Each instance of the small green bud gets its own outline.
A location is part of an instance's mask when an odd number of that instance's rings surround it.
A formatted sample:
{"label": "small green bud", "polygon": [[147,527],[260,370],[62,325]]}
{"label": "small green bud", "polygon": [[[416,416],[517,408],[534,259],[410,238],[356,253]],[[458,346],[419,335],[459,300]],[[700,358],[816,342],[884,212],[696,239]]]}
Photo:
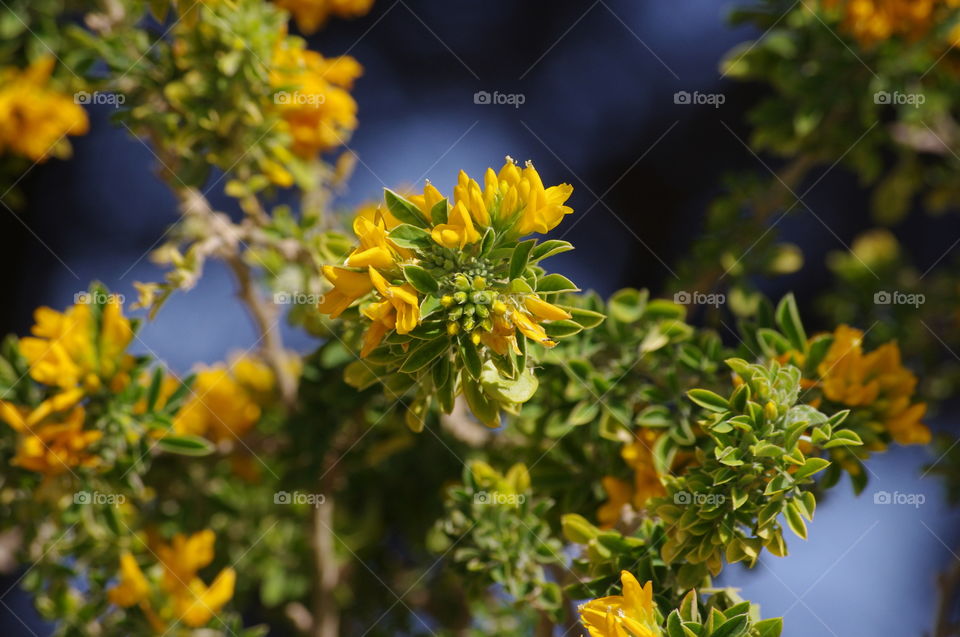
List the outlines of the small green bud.
{"label": "small green bud", "polygon": [[456,307],[449,311],[447,315],[450,320],[459,320],[463,314],[463,307]]}
{"label": "small green bud", "polygon": [[486,287],[486,280],[481,276],[475,276],[473,280],[473,288],[476,290],[484,290]]}
{"label": "small green bud", "polygon": [[485,318],[490,315],[490,311],[488,307],[483,305],[477,305],[476,308],[476,313],[478,317]]}
{"label": "small green bud", "polygon": [[467,278],[461,274],[458,274],[454,280],[454,286],[457,290],[464,291],[464,292],[470,289],[470,284]]}
{"label": "small green bud", "polygon": [[458,291],[452,296],[455,302],[460,305],[466,303],[467,297],[466,293],[462,291]]}
{"label": "small green bud", "polygon": [[466,304],[463,309],[465,315],[470,316],[474,315],[474,314],[476,310],[476,306],[472,304]]}
{"label": "small green bud", "polygon": [[448,334],[452,336],[457,334],[460,329],[460,325],[456,322],[449,322],[447,325],[447,330]]}
{"label": "small green bud", "polygon": [[443,295],[440,300],[440,304],[445,308],[450,307],[454,302],[454,298],[450,295]]}
{"label": "small green bud", "polygon": [[466,316],[461,322],[463,329],[468,332],[472,331],[476,324],[475,319],[471,316]]}
{"label": "small green bud", "polygon": [[490,296],[488,292],[482,291],[478,291],[471,294],[471,300],[475,303],[484,305],[490,303]]}
{"label": "small green bud", "polygon": [[484,318],[480,323],[480,328],[485,331],[490,333],[493,329],[493,325],[492,320],[488,318]]}

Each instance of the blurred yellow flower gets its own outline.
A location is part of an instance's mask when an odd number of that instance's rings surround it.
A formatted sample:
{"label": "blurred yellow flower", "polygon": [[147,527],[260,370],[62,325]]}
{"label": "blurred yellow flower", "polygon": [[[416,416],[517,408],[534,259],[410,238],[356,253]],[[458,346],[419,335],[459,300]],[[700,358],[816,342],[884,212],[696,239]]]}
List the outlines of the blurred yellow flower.
{"label": "blurred yellow flower", "polygon": [[580,607],[580,619],[592,637],[659,637],[663,634],[658,624],[653,597],[652,581],[642,586],[632,574],[626,571],[621,571],[622,596],[609,596],[593,600]]}
{"label": "blurred yellow flower", "polygon": [[60,93],[48,86],[56,59],[49,55],[40,58],[25,69],[8,68],[0,70],[0,154],[9,151],[41,163],[52,156],[61,158],[70,156],[71,147],[66,137],[70,135],[82,135],[88,133],[89,125],[86,113],[73,97]]}
{"label": "blurred yellow flower", "polygon": [[66,414],[51,415],[46,412],[49,401],[32,411],[0,401],[0,418],[20,434],[17,451],[12,461],[15,465],[49,476],[59,475],[75,467],[95,467],[101,462],[99,457],[86,449],[102,437],[102,431],[84,430],[85,412],[84,407],[76,406]]}
{"label": "blurred yellow flower", "polygon": [[834,332],[834,340],[824,359],[818,366],[819,383],[826,399],[851,407],[862,407],[871,411],[874,417],[890,434],[893,440],[901,444],[928,444],[931,439],[930,430],[920,421],[926,410],[926,404],[911,402],[917,383],[916,376],[902,365],[899,347],[894,343],[887,343],[868,353],[863,352],[863,331],[842,324]]}
{"label": "blurred yellow flower", "polygon": [[621,448],[621,456],[634,473],[633,484],[608,476],[601,480],[609,500],[597,510],[597,520],[607,528],[614,526],[620,518],[624,505],[629,504],[636,510],[642,510],[650,499],[663,496],[666,492],[655,464],[652,448],[659,435],[654,429],[642,429],[634,441]]}
{"label": "blurred yellow flower", "polygon": [[306,49],[301,42],[293,42],[288,38],[275,50],[270,82],[276,91],[274,101],[286,127],[293,139],[292,151],[302,158],[311,159],[318,153],[333,149],[345,143],[357,125],[357,104],[349,92],[356,78],[362,74],[362,67],[354,58],[347,56],[326,59],[319,53]]}
{"label": "blurred yellow flower", "polygon": [[173,428],[176,433],[204,436],[216,442],[241,438],[259,421],[262,412],[261,403],[273,389],[275,382],[273,372],[264,363],[249,357],[243,357],[236,360],[229,366],[219,365],[203,369],[197,373],[193,384],[191,397],[174,417]]}
{"label": "blurred yellow flower", "polygon": [[839,9],[842,14],[842,28],[851,35],[863,46],[870,46],[895,36],[900,36],[913,40],[924,36],[935,26],[941,17],[937,12],[942,8],[954,8],[960,6],[959,0],[824,0],[824,6],[828,9]]}
{"label": "blurred yellow flower", "polygon": [[98,317],[94,312],[94,305],[82,301],[61,313],[46,307],[38,308],[35,313],[35,324],[31,331],[33,336],[20,339],[20,348],[29,365],[31,377],[38,382],[63,389],[82,387],[87,391],[95,391],[104,385],[117,392],[129,382],[128,370],[133,366],[133,358],[124,353],[134,335],[130,323],[123,315],[120,303],[116,297],[110,296],[108,302],[103,305]]}
{"label": "blurred yellow flower", "polygon": [[311,34],[318,30],[327,20],[329,16],[333,15],[344,18],[360,17],[368,13],[373,4],[374,0],[275,0],[276,5],[290,12],[295,20],[300,31],[306,34]]}
{"label": "blurred yellow flower", "polygon": [[[195,629],[205,626],[233,596],[236,578],[234,568],[224,568],[209,587],[197,575],[198,571],[211,563],[214,556],[215,534],[210,529],[188,536],[177,534],[170,545],[160,544],[155,551],[163,572],[158,586],[151,586],[151,582],[141,569],[136,560],[128,551],[120,555],[120,571],[118,584],[108,590],[108,597],[112,603],[125,608],[138,605],[156,632],[166,634],[169,626],[179,623]],[[163,603],[158,609],[152,606],[151,599],[163,598]]]}

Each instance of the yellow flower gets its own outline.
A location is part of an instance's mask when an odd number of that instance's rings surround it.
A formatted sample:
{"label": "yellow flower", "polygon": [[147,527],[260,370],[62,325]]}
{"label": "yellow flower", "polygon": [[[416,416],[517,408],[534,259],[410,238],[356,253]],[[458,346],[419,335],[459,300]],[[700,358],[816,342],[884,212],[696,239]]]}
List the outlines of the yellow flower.
{"label": "yellow flower", "polygon": [[306,34],[311,34],[318,30],[327,20],[330,15],[346,18],[360,17],[369,12],[374,0],[274,0],[278,6],[290,12],[294,18],[300,31]]}
{"label": "yellow flower", "polygon": [[70,156],[71,148],[65,136],[87,134],[89,126],[85,110],[71,97],[48,87],[55,61],[54,56],[43,56],[22,71],[14,68],[0,70],[0,155],[8,150],[38,162],[46,161],[50,156],[65,157]]}
{"label": "yellow flower", "polygon": [[320,54],[285,40],[284,44],[275,50],[270,84],[277,90],[274,101],[293,140],[292,152],[306,160],[317,154],[343,145],[357,126],[357,104],[349,92],[355,79],[362,74],[362,68],[353,57],[325,58]]}
{"label": "yellow flower", "polygon": [[29,365],[31,377],[38,382],[66,389],[82,386],[89,391],[96,391],[104,382],[114,391],[121,389],[130,381],[126,371],[133,365],[133,358],[124,353],[133,337],[133,332],[129,321],[123,316],[119,301],[113,297],[102,308],[99,325],[93,313],[93,307],[87,303],[78,303],[62,313],[43,306],[35,311],[35,324],[31,330],[34,336],[20,339],[20,348]]}
{"label": "yellow flower", "polygon": [[367,273],[357,272],[339,267],[324,265],[322,269],[323,274],[334,286],[333,290],[325,294],[323,300],[318,306],[318,311],[325,314],[329,314],[331,318],[336,318],[353,303],[361,297],[369,293],[373,288],[373,283]]}
{"label": "yellow flower", "polygon": [[356,235],[360,240],[360,246],[351,253],[346,262],[349,267],[370,267],[388,269],[394,266],[398,262],[410,257],[410,252],[399,247],[388,239],[386,225],[382,217],[372,221],[362,216],[357,216],[354,221],[353,228]]}
{"label": "yellow flower", "polygon": [[410,284],[404,284],[400,286],[391,285],[372,266],[369,270],[370,279],[382,297],[391,304],[396,314],[396,322],[395,329],[400,334],[406,334],[413,330],[419,322],[419,302],[416,291]]}
{"label": "yellow flower", "polygon": [[517,329],[525,336],[535,342],[548,348],[554,347],[556,342],[549,338],[542,326],[525,313],[516,309],[509,313],[510,320]]}
{"label": "yellow flower", "polygon": [[917,382],[916,376],[902,365],[900,351],[896,343],[887,343],[868,353],[863,352],[863,331],[841,324],[834,332],[834,340],[824,359],[818,366],[819,383],[826,399],[848,406],[869,409],[877,420],[899,444],[928,444],[931,439],[930,430],[920,421],[926,410],[925,403],[911,403]]}
{"label": "yellow flower", "polygon": [[620,519],[624,506],[631,504],[633,497],[633,489],[630,483],[611,476],[604,476],[601,481],[608,498],[607,502],[600,507],[597,512],[597,519],[605,529],[612,528]]}
{"label": "yellow flower", "polygon": [[205,436],[214,441],[230,440],[244,436],[260,419],[262,411],[256,395],[263,399],[272,389],[275,383],[272,371],[260,362],[241,357],[228,368],[222,365],[204,369],[197,374],[192,387],[192,396],[174,417],[173,428],[176,433]]}
{"label": "yellow flower", "polygon": [[[380,223],[381,219],[384,226],[387,231],[391,230],[401,223],[388,209],[379,203],[368,202],[358,207],[356,213],[356,217],[365,219],[374,223]],[[410,197],[411,202],[414,197]]]}
{"label": "yellow flower", "polygon": [[360,311],[373,322],[364,335],[363,345],[361,351],[361,357],[365,357],[379,346],[387,332],[396,328],[397,315],[391,301],[383,301],[369,304]]}
{"label": "yellow flower", "polygon": [[653,596],[652,582],[648,582],[642,587],[634,576],[626,571],[621,571],[622,595],[605,597],[593,600],[580,607],[580,619],[592,637],[660,637],[662,632],[658,624]]}
{"label": "yellow flower", "polygon": [[[180,623],[193,628],[204,627],[233,596],[236,578],[234,568],[224,568],[209,587],[197,576],[198,571],[213,562],[215,535],[211,530],[205,530],[188,537],[177,533],[170,545],[160,544],[155,550],[164,571],[158,587],[153,587],[132,555],[127,552],[121,554],[119,583],[107,591],[110,602],[122,607],[139,606],[156,632],[166,634],[170,625]],[[162,599],[163,603],[158,609],[151,606],[151,599]]]}
{"label": "yellow flower", "polygon": [[840,8],[843,17],[842,28],[864,46],[870,46],[895,36],[901,36],[913,41],[924,36],[937,24],[941,17],[938,13],[941,8],[954,8],[960,5],[957,0],[824,0],[824,6],[828,9]]}
{"label": "yellow flower", "polygon": [[464,248],[467,244],[477,242],[482,237],[474,225],[474,221],[464,203],[461,201],[456,203],[448,215],[447,223],[435,225],[430,234],[436,243],[448,248]]}
{"label": "yellow flower", "polygon": [[572,318],[572,314],[560,307],[544,301],[535,295],[529,295],[524,297],[524,304],[527,310],[534,316],[542,320],[562,320]]}
{"label": "yellow flower", "polygon": [[617,523],[625,505],[630,504],[636,510],[642,510],[650,499],[663,496],[666,492],[659,475],[651,449],[659,435],[655,430],[643,429],[635,439],[621,449],[621,456],[634,473],[633,484],[608,476],[603,478],[602,483],[609,500],[597,510],[597,520],[608,529]]}
{"label": "yellow flower", "polygon": [[496,209],[498,218],[503,221],[509,221],[516,218],[515,230],[521,237],[535,232],[543,234],[548,232],[559,224],[565,215],[572,213],[572,209],[564,204],[572,193],[572,186],[565,184],[544,188],[541,178],[531,162],[527,162],[526,166],[521,170],[511,158],[507,157],[506,162],[498,174],[489,168],[485,175],[485,187],[483,195],[483,201],[487,209]]}
{"label": "yellow flower", "polygon": [[102,432],[94,430],[84,430],[85,410],[78,406],[74,408],[65,416],[59,416],[50,422],[38,423],[44,417],[37,417],[37,413],[45,408],[43,404],[36,410],[30,414],[3,401],[0,405],[0,417],[21,434],[13,464],[49,476],[59,475],[75,467],[94,467],[100,463],[100,458],[88,452],[87,448],[102,437]]}
{"label": "yellow flower", "polygon": [[425,184],[422,195],[412,195],[408,197],[409,201],[418,207],[427,220],[432,220],[432,210],[434,206],[446,198],[438,191],[439,190],[428,181]]}

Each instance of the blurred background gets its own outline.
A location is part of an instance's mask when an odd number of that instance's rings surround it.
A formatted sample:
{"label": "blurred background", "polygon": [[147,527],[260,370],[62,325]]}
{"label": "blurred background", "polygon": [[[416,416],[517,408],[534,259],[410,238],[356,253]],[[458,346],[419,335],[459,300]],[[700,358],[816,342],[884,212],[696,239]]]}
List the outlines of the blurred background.
{"label": "blurred background", "polygon": [[[768,179],[776,159],[756,157],[744,144],[749,132],[742,113],[762,95],[762,88],[724,80],[717,63],[732,46],[760,34],[726,24],[731,3],[712,0],[684,3],[629,0],[440,2],[436,0],[379,0],[370,14],[355,21],[334,21],[309,44],[326,55],[351,54],[366,67],[355,93],[360,106],[360,126],[347,148],[357,159],[355,173],[337,203],[342,210],[379,197],[382,187],[421,186],[425,177],[449,192],[461,168],[478,177],[487,166],[500,167],[505,155],[535,162],[546,183],[571,182],[574,214],[554,233],[575,243],[577,251],[559,256],[552,268],[605,295],[628,284],[664,294],[701,226],[704,209],[721,190],[724,173],[748,169]],[[762,606],[764,617],[785,615],[785,637],[919,635],[929,632],[935,610],[936,573],[955,558],[960,515],[946,508],[938,480],[920,478],[934,458],[924,449],[896,448],[870,462],[871,486],[857,499],[848,485],[834,490],[819,508],[807,542],[790,539],[791,559],[765,558],[752,573],[738,567],[726,569],[721,582]],[[111,106],[91,107],[92,133],[74,140],[75,158],[36,166],[21,181],[29,205],[15,214],[0,208],[0,256],[8,289],[0,314],[2,332],[26,333],[39,304],[63,308],[94,279],[133,299],[132,282],[160,279],[148,256],[175,217],[175,199],[153,174],[157,161],[148,147],[110,124]],[[154,322],[142,328],[142,344],[178,372],[253,345],[255,331],[234,296],[229,272],[213,263],[194,291],[174,296]],[[798,207],[775,231],[803,248],[808,263],[800,272],[765,286],[771,296],[796,290],[810,328],[822,327],[809,301],[826,280],[825,254],[847,247],[855,235],[870,226],[867,196],[848,173],[836,168],[804,198],[816,217]],[[895,231],[922,271],[934,265],[960,236],[958,216],[912,216]],[[3,604],[30,623],[30,602],[11,590],[22,572],[0,579]],[[0,635],[46,635],[39,621],[29,626],[0,606]],[[920,506],[876,504],[875,492],[923,494]],[[722,105],[676,103],[676,92],[722,95]],[[299,331],[287,330],[288,346],[306,352],[317,345]],[[215,175],[208,186],[212,202],[230,209]],[[938,430],[957,429],[953,418],[942,414],[931,424]]]}

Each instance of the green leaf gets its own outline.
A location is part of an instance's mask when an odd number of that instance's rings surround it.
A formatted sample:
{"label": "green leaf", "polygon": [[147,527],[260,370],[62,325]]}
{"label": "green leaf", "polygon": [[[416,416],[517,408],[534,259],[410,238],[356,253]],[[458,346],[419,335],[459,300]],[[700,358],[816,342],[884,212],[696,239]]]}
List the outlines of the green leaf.
{"label": "green leaf", "polygon": [[790,501],[784,510],[784,515],[789,526],[798,537],[805,540],[807,539],[807,532],[806,525],[799,511],[794,503]]}
{"label": "green leaf", "polygon": [[635,289],[627,288],[614,293],[608,301],[608,310],[611,317],[620,322],[625,323],[633,323],[640,320],[643,315],[646,302],[646,295]]}
{"label": "green leaf", "polygon": [[667,618],[666,627],[668,637],[686,637],[678,611],[674,609]]}
{"label": "green leaf", "polygon": [[478,382],[468,375],[461,375],[464,396],[473,414],[484,424],[490,427],[495,428],[500,426],[499,406],[495,401],[491,401],[486,395]]}
{"label": "green leaf", "polygon": [[482,362],[476,347],[471,341],[469,335],[462,335],[459,339],[459,351],[460,357],[469,375],[475,379],[479,379],[482,372]]}
{"label": "green leaf", "polygon": [[422,267],[415,265],[404,265],[403,270],[404,276],[409,283],[419,292],[427,295],[436,294],[439,290],[439,283]]}
{"label": "green leaf", "polygon": [[574,246],[568,242],[560,240],[548,240],[536,245],[531,252],[529,259],[531,263],[535,263],[539,261],[563,252],[573,250]]}
{"label": "green leaf", "polygon": [[843,446],[859,446],[864,443],[858,434],[851,430],[843,429],[834,432],[832,439],[823,446],[824,449],[828,449]]}
{"label": "green leaf", "polygon": [[449,340],[445,335],[435,339],[426,341],[409,351],[399,371],[403,373],[415,373],[428,365],[442,353],[446,351],[449,345]]}
{"label": "green leaf", "polygon": [[503,403],[513,403],[522,404],[529,400],[535,393],[539,384],[537,377],[531,370],[526,369],[514,379],[504,378],[496,368],[492,361],[488,361],[484,366],[480,378],[481,384],[485,392],[489,395]]}
{"label": "green leaf", "polygon": [[389,237],[397,246],[409,249],[414,249],[425,246],[429,246],[434,243],[431,236],[426,230],[409,224],[401,224],[390,230]]}
{"label": "green leaf", "polygon": [[792,293],[787,295],[782,299],[777,308],[775,314],[777,323],[780,328],[788,338],[794,349],[804,352],[807,346],[807,339],[799,314],[795,299]]}
{"label": "green leaf", "polygon": [[148,391],[146,411],[151,412],[153,411],[159,396],[164,376],[163,370],[158,367],[154,371]]}
{"label": "green leaf", "polygon": [[581,325],[571,320],[560,320],[542,324],[547,335],[553,339],[559,339],[568,337],[578,333],[583,329]]}
{"label": "green leaf", "polygon": [[728,400],[713,392],[705,389],[692,389],[687,392],[687,396],[691,401],[704,408],[716,412],[724,412],[729,410],[729,405]]}
{"label": "green leaf", "polygon": [[757,637],[779,637],[782,631],[783,622],[782,618],[769,618],[755,623],[753,628],[757,633]]}
{"label": "green leaf", "polygon": [[745,613],[734,617],[726,621],[713,632],[710,637],[735,637],[746,634],[747,627],[749,623],[749,618]]}
{"label": "green leaf", "polygon": [[447,199],[443,199],[435,204],[431,209],[431,218],[433,225],[446,224],[448,221],[448,203]]}
{"label": "green leaf", "polygon": [[573,307],[561,306],[571,314],[571,319],[585,329],[591,329],[600,325],[606,319],[605,315],[599,312]]}
{"label": "green leaf", "polygon": [[801,467],[797,469],[794,475],[797,480],[809,477],[826,468],[831,464],[828,460],[816,457],[812,457],[807,459],[805,463]]}
{"label": "green leaf", "polygon": [[414,204],[408,201],[390,189],[384,188],[385,202],[390,212],[401,222],[424,228],[430,225],[428,221]]}
{"label": "green leaf", "polygon": [[189,456],[205,456],[211,454],[215,449],[213,443],[206,439],[198,436],[190,435],[168,435],[158,440],[157,446],[165,452]]}
{"label": "green leaf", "polygon": [[537,281],[537,291],[541,293],[549,293],[576,292],[581,290],[576,285],[566,277],[562,275],[554,273],[545,276]]}
{"label": "green leaf", "polygon": [[509,279],[516,279],[522,275],[527,266],[530,253],[536,241],[534,238],[518,243],[511,256],[509,270]]}

